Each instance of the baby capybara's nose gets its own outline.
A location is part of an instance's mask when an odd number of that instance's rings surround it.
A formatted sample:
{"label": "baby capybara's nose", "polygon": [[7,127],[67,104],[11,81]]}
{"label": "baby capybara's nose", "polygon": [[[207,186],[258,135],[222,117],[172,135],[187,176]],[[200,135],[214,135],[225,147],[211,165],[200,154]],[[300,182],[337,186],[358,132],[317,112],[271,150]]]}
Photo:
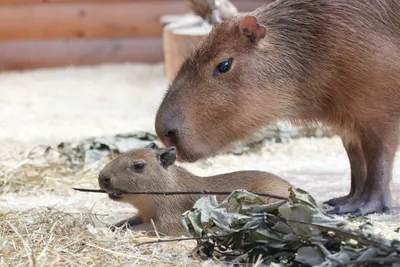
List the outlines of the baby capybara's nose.
{"label": "baby capybara's nose", "polygon": [[109,186],[111,183],[111,178],[108,176],[104,175],[100,175],[98,179],[100,186],[100,187],[104,187],[102,188]]}

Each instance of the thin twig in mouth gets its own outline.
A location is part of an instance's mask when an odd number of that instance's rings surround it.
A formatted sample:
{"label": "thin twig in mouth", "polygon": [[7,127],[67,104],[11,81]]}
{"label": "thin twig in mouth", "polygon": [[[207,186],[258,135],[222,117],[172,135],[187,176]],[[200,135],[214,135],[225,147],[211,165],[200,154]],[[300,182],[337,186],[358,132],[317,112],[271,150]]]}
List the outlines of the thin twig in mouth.
{"label": "thin twig in mouth", "polygon": [[108,193],[104,190],[98,189],[92,189],[76,188],[72,188],[75,190],[84,192],[88,192],[101,193]]}
{"label": "thin twig in mouth", "polygon": [[[122,194],[133,194],[142,195],[140,194],[149,195],[166,195],[164,196],[173,195],[225,195],[229,195],[233,192],[215,191],[209,191],[205,190],[197,191],[183,191],[161,192],[144,191],[140,192],[126,192],[122,190],[117,191]],[[256,195],[277,199],[284,200],[288,200],[288,198],[280,196],[269,194],[264,193],[250,192]],[[108,193],[104,190],[98,189],[96,189],[72,188],[75,190],[84,192],[103,193]]]}

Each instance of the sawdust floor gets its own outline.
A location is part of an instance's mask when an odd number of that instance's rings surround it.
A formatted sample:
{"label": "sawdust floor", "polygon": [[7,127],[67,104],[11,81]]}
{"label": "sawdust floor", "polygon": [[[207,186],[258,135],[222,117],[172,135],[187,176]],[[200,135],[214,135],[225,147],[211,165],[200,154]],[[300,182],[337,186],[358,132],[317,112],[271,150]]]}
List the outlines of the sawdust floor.
{"label": "sawdust floor", "polygon": [[[21,151],[25,151],[39,144],[55,144],[61,141],[77,140],[82,138],[140,130],[153,132],[153,121],[156,110],[167,87],[166,81],[163,75],[163,65],[119,64],[88,67],[1,73],[0,78],[0,142],[2,149],[0,156],[11,169],[16,163]],[[345,194],[349,187],[349,166],[345,152],[338,137],[320,139],[306,138],[278,144],[266,143],[258,153],[238,156],[230,155],[222,155],[194,164],[182,164],[197,175],[208,175],[238,170],[251,169],[263,170],[275,173],[285,178],[295,186],[303,188],[315,196],[318,201]],[[134,210],[127,205],[111,202],[106,196],[99,194],[88,195],[70,190],[71,186],[96,186],[96,172],[91,172],[83,178],[75,177],[67,183],[63,183],[63,176],[50,185],[58,188],[43,188],[33,191],[3,194],[0,199],[0,211],[4,213],[50,207],[66,212],[85,212],[89,210],[104,215],[102,220],[113,222],[130,215]],[[400,161],[397,157],[393,177],[393,196],[395,208],[391,214],[368,216],[378,231],[390,238],[400,238],[393,230],[398,227],[400,199]]]}

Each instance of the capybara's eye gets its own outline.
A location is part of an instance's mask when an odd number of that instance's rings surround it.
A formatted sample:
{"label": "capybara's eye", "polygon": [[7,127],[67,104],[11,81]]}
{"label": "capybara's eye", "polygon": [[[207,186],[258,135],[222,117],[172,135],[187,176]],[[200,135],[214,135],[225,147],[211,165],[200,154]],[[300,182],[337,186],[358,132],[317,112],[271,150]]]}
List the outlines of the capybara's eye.
{"label": "capybara's eye", "polygon": [[230,59],[220,62],[214,71],[213,74],[215,76],[228,72],[230,70],[233,59],[234,58],[230,58]]}
{"label": "capybara's eye", "polygon": [[131,169],[138,171],[143,170],[145,168],[146,164],[146,162],[142,161],[144,162],[140,161],[142,162],[136,162],[132,164],[131,163],[131,167],[130,165]]}

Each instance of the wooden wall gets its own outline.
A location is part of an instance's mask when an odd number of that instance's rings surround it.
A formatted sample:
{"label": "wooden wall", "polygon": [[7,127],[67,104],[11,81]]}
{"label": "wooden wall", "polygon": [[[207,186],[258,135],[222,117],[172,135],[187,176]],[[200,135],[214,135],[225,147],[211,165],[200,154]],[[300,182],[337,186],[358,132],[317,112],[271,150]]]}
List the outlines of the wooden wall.
{"label": "wooden wall", "polygon": [[[159,20],[162,15],[182,14],[190,11],[185,0],[0,0],[0,70],[63,66],[68,65],[88,65],[109,62],[122,62],[127,61],[153,63],[163,61],[162,38],[162,25]],[[263,0],[231,0],[242,11],[250,11],[269,1]]]}

